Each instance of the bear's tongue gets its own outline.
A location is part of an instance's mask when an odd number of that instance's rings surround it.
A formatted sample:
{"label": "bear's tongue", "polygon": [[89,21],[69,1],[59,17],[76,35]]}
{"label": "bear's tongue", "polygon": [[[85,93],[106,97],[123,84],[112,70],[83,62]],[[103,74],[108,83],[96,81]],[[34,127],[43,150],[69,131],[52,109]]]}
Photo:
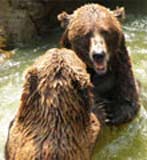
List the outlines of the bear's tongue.
{"label": "bear's tongue", "polygon": [[97,70],[104,70],[105,69],[105,65],[102,63],[95,63],[95,66]]}

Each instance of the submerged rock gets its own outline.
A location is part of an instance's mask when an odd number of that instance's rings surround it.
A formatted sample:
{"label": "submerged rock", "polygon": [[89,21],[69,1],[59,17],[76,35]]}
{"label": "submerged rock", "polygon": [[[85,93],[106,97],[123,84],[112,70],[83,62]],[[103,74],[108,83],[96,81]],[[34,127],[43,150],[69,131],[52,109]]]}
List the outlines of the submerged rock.
{"label": "submerged rock", "polygon": [[0,49],[0,65],[4,63],[6,59],[10,59],[14,54],[13,52],[4,50],[2,49]]}

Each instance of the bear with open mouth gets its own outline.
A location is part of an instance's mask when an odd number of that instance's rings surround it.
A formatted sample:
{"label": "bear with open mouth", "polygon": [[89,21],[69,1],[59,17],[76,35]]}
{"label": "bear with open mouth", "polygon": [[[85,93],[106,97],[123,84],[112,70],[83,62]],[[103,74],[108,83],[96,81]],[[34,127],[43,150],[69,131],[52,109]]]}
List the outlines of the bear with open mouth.
{"label": "bear with open mouth", "polygon": [[[101,103],[107,114],[107,118],[106,123],[110,125],[120,125],[128,122],[134,119],[138,112],[140,107],[139,101],[139,97],[137,89],[137,85],[132,69],[132,64],[126,47],[124,34],[120,23],[112,12],[106,8],[98,4],[87,4],[75,10],[72,14],[67,14],[65,11],[58,15],[58,19],[61,23],[61,26],[65,28],[64,32],[61,39],[61,43],[62,47],[70,48],[76,52],[76,53],[83,61],[87,66],[87,70],[91,76],[91,80],[94,86],[95,104]],[[95,114],[97,111],[97,104],[93,108]]]}

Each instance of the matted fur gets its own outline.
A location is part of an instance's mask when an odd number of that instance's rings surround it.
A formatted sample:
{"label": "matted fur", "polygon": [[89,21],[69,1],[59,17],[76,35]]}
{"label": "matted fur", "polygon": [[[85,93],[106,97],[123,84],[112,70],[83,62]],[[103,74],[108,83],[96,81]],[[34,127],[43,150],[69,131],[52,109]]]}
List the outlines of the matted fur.
{"label": "matted fur", "polygon": [[[121,25],[115,16],[109,10],[102,6],[97,4],[88,4],[79,8],[73,12],[73,14],[69,15],[66,13],[58,15],[58,19],[62,22],[62,26],[65,26],[65,30],[61,39],[61,43],[62,47],[66,47],[71,49],[75,51],[76,53],[83,61],[87,65],[87,69],[91,76],[91,80],[94,85],[95,91],[95,99],[103,99],[104,108],[107,114],[107,118],[106,123],[113,125],[118,125],[123,124],[132,120],[137,114],[139,110],[139,97],[137,92],[135,79],[133,74],[131,60],[128,53],[125,42],[125,38],[122,29]],[[95,34],[101,36],[105,41],[105,45],[107,48],[107,56],[109,53],[109,60],[107,64],[107,72],[101,76],[96,73],[94,67],[93,63],[89,57],[90,53],[90,45],[91,39]],[[66,25],[63,25],[66,20]]]}
{"label": "matted fur", "polygon": [[51,49],[44,55],[39,58],[34,65],[27,70],[19,108],[17,113],[11,125],[10,124],[9,134],[6,146],[6,160],[89,160],[91,156],[92,150],[98,135],[100,128],[100,121],[91,113],[92,97],[90,91],[91,86],[89,74],[87,73],[85,64],[79,59],[73,51],[66,49]]}

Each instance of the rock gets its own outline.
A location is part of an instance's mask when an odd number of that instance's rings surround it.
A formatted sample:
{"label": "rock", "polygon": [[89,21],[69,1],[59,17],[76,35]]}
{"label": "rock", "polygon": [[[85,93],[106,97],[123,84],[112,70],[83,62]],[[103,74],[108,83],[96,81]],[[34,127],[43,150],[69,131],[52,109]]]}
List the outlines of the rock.
{"label": "rock", "polygon": [[18,46],[22,44],[30,43],[30,41],[39,37],[44,37],[49,34],[50,29],[55,27],[58,23],[56,17],[59,12],[64,9],[67,8],[67,10],[71,10],[71,8],[79,6],[79,4],[83,3],[76,0],[75,1],[75,3],[71,3],[71,1],[59,0],[53,0],[55,1],[47,0],[0,0],[0,26],[2,26],[6,29],[6,33],[7,33],[9,47]]}
{"label": "rock", "polygon": [[26,11],[27,10],[12,10],[10,15],[8,19],[8,23],[9,25],[7,27],[9,40],[9,44],[16,45],[16,44],[20,46],[22,43],[25,44],[31,41],[36,34],[36,29],[35,25],[30,18]]}
{"label": "rock", "polygon": [[[70,12],[87,2],[94,2],[94,0],[82,0],[84,1],[74,0],[73,4],[71,0],[20,0],[0,0],[0,26],[2,26],[5,28],[7,35],[9,47],[20,46],[21,44],[25,45],[23,44],[29,43],[28,44],[34,40],[36,41],[36,38],[40,38],[44,39],[44,37],[48,37],[51,30],[52,29],[58,26],[59,26],[59,24],[56,17],[62,10],[67,10],[65,11]],[[103,2],[102,0],[98,0],[97,2]]]}
{"label": "rock", "polygon": [[6,33],[4,28],[1,26],[0,27],[0,48],[4,48],[2,49],[6,48],[7,44],[6,38],[7,40],[6,35]]}
{"label": "rock", "polygon": [[0,64],[2,64],[6,58],[7,59],[8,59],[12,57],[14,53],[10,51],[5,50],[7,49],[7,38],[5,28],[2,26],[0,26]]}
{"label": "rock", "polygon": [[8,51],[1,49],[0,50],[0,65],[4,63],[6,59],[10,59],[15,53],[11,52],[13,51]]}

